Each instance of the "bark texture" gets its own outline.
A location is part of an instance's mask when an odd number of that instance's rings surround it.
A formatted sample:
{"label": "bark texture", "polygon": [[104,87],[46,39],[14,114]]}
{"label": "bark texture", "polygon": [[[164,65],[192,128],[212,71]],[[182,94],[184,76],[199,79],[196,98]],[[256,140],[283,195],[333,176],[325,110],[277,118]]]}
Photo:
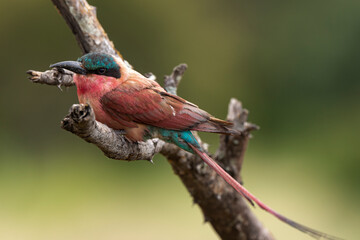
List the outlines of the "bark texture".
{"label": "bark texture", "polygon": [[[244,240],[249,239],[257,240],[264,239],[274,239],[270,232],[265,228],[253,214],[243,197],[239,194],[198,157],[182,150],[175,146],[156,139],[136,143],[130,142],[123,136],[121,131],[114,130],[101,123],[96,121],[90,105],[74,104],[70,109],[68,115],[61,121],[61,128],[71,132],[101,149],[107,157],[122,160],[151,160],[155,153],[161,153],[166,157],[174,170],[175,174],[179,176],[193,198],[203,211],[205,220],[210,223],[222,239]],[[115,48],[97,19],[95,8],[91,6],[84,0],[51,0],[55,5],[71,29],[83,53],[94,52],[103,52],[122,56]],[[228,120],[234,122],[235,127],[243,133],[239,136],[220,136],[220,146],[214,157],[222,167],[241,182],[240,172],[251,131],[258,128],[256,125],[247,122],[248,111],[242,108],[241,103],[235,99],[231,99],[229,106]],[[52,69],[46,72],[28,71],[30,75],[29,79],[35,83],[39,83],[60,86],[70,86],[74,85],[71,72]],[[187,67],[185,63],[175,68],[170,75],[165,77],[165,89],[175,95],[177,87]],[[149,78],[155,79],[152,73]],[[207,144],[203,143],[204,149]]]}

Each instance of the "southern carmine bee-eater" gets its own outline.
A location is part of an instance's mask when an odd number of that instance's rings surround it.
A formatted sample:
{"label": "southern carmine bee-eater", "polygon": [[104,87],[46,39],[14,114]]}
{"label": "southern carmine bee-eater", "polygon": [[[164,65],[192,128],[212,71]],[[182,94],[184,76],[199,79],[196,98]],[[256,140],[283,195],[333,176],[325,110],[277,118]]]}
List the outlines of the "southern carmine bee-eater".
{"label": "southern carmine bee-eater", "polygon": [[73,79],[76,85],[79,102],[83,104],[88,104],[93,108],[96,120],[105,124],[111,128],[125,131],[125,136],[132,141],[142,141],[152,138],[159,138],[167,142],[172,143],[189,152],[196,154],[212,168],[228,183],[251,203],[255,202],[258,206],[285,223],[315,238],[339,239],[310,228],[293,221],[270,208],[254,196],[224,170],[212,159],[207,155],[193,135],[191,131],[197,131],[224,134],[241,134],[232,128],[232,123],[218,119],[193,104],[178,96],[168,93],[155,81],[149,79],[131,68],[121,58],[103,53],[90,53],[83,56],[76,61],[65,61],[51,65],[52,68],[63,68],[74,72]]}

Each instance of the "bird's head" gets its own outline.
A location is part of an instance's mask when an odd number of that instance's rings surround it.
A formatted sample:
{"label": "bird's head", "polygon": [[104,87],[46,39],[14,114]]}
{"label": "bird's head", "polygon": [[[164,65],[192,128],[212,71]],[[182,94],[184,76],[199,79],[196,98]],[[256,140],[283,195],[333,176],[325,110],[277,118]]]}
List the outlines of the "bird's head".
{"label": "bird's head", "polygon": [[92,52],[94,53],[89,53],[81,57],[76,61],[65,61],[57,63],[50,65],[51,68],[63,68],[71,71],[77,74],[84,75],[93,74],[106,76],[111,77],[118,79],[121,77],[121,69],[120,65],[124,65],[123,64],[122,60],[118,59],[111,55],[104,53]]}

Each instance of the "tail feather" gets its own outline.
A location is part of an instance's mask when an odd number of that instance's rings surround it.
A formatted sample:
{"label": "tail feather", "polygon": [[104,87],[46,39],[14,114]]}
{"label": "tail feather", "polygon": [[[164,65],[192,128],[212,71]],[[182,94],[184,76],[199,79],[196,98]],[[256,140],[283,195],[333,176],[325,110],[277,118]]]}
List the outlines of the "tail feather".
{"label": "tail feather", "polygon": [[233,123],[219,119],[214,117],[211,117],[205,121],[198,124],[192,127],[191,130],[205,132],[217,133],[221,134],[234,135],[239,135],[242,133],[232,128],[233,127]]}
{"label": "tail feather", "polygon": [[188,144],[193,151],[206,163],[228,183],[238,192],[243,196],[253,205],[253,201],[262,209],[266,211],[277,218],[281,221],[317,239],[339,240],[341,239],[321,232],[308,227],[298,223],[278,213],[266,205],[258,199],[239,183],[233,178],[225,171],[211,158],[204,152],[200,151],[199,149],[192,145],[188,143]]}
{"label": "tail feather", "polygon": [[233,123],[231,122],[220,119],[214,117],[210,117],[210,118],[209,120],[215,123],[217,123],[223,126],[228,126],[232,127],[233,125]]}

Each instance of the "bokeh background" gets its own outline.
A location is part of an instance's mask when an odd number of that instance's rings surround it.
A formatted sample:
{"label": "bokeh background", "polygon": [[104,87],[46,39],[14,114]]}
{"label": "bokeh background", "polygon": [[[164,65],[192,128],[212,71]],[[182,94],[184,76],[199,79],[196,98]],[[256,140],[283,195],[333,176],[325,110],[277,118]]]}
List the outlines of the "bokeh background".
{"label": "bokeh background", "polygon": [[[243,172],[246,187],[265,202],[285,215],[314,228],[348,239],[357,239],[360,234],[360,136],[360,66],[360,0],[283,1],[201,0],[163,1],[159,0],[107,1],[94,0],[89,3],[97,7],[99,19],[121,53],[140,72],[153,72],[161,83],[164,74],[169,74],[175,65],[185,62],[190,66],[179,88],[179,95],[195,103],[220,118],[225,118],[229,99],[236,96],[250,112],[249,120],[261,126],[261,130],[254,133],[247,152]],[[71,32],[50,1],[38,0],[0,1],[0,44],[1,48],[0,125],[0,239],[9,240],[90,239],[219,239],[209,225],[205,224],[200,209],[196,206],[164,158],[158,155],[153,165],[145,161],[127,162],[107,159],[97,148],[60,129],[59,123],[72,104],[77,102],[76,88],[65,89],[29,83],[25,73],[27,69],[46,70],[50,64],[58,61],[75,59],[82,54]],[[303,234],[285,225],[257,208],[255,212],[278,239],[310,239]],[[210,143],[212,152],[217,148],[218,136],[207,134],[202,137]]]}

